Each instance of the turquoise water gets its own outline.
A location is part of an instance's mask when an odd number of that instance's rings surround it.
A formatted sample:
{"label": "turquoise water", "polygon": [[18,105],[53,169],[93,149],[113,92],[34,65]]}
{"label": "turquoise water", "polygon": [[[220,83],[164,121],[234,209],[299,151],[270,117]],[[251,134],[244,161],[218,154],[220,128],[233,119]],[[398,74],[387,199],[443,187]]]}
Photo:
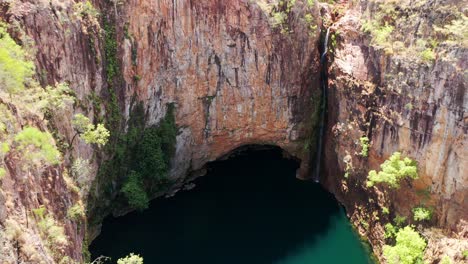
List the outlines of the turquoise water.
{"label": "turquoise water", "polygon": [[279,150],[275,150],[248,152],[226,161],[217,162],[211,165],[209,173],[196,181],[197,187],[189,191],[179,192],[176,196],[166,199],[156,199],[145,212],[134,212],[119,218],[109,218],[104,221],[101,235],[92,243],[90,249],[94,257],[103,255],[112,257],[113,261],[132,252],[142,255],[146,264],[176,263],[231,264],[253,263],[251,264],[274,263],[282,264],[331,263],[363,264],[370,263],[369,255],[352,229],[342,209],[334,198],[320,186],[312,182],[300,181],[295,178],[296,163],[290,160],[283,159]]}

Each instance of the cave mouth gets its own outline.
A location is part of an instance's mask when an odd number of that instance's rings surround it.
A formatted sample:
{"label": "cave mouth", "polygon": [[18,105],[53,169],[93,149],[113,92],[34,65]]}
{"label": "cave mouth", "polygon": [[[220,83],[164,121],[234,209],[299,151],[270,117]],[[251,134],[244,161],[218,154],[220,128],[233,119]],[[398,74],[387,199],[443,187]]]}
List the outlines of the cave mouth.
{"label": "cave mouth", "polygon": [[207,175],[195,180],[196,187],[188,191],[179,192],[174,196],[166,199],[160,198],[153,201],[148,209],[142,212],[133,212],[118,218],[109,217],[104,221],[101,233],[90,246],[91,256],[96,257],[103,255],[111,257],[114,264],[118,259],[132,252],[143,256],[145,264],[152,263],[250,263],[254,264],[271,263],[293,264],[312,263],[370,263],[369,255],[352,229],[341,207],[331,194],[312,181],[303,181],[296,178],[295,174],[300,162],[278,147],[268,146],[248,145],[235,150],[215,161],[207,164]]}

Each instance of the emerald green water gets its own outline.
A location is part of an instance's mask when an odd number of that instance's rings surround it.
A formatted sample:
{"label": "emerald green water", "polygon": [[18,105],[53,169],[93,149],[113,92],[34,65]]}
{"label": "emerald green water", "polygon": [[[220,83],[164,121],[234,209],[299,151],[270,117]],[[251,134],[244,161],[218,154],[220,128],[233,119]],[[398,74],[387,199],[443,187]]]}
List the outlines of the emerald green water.
{"label": "emerald green water", "polygon": [[94,257],[103,255],[112,257],[113,262],[131,252],[137,253],[143,256],[146,264],[176,263],[231,264],[250,264],[275,263],[280,264],[333,263],[362,264],[371,263],[369,255],[352,229],[342,209],[334,198],[320,186],[312,182],[296,180],[295,175],[296,163],[290,160],[283,159],[279,150],[251,151],[225,161],[217,162],[211,165],[208,175],[197,180],[197,187],[189,191],[179,192],[176,196],[166,199],[156,199],[145,212],[134,212],[119,218],[110,218],[105,220],[101,234],[92,244],[90,249]]}

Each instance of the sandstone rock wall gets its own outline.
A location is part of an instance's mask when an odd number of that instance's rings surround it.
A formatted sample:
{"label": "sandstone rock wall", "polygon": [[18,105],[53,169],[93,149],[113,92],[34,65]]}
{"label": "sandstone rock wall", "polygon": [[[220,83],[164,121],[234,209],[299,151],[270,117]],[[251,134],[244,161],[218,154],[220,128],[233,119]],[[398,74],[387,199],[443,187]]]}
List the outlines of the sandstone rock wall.
{"label": "sandstone rock wall", "polygon": [[[310,118],[313,103],[309,98],[318,89],[318,30],[312,31],[302,22],[305,12],[317,12],[312,8],[308,8],[302,3],[293,10],[288,20],[292,33],[281,33],[279,28],[273,29],[269,23],[269,15],[251,1],[154,1],[129,1],[122,10],[121,23],[127,23],[129,39],[124,42],[122,56],[123,73],[126,84],[124,108],[128,109],[134,96],[145,102],[148,115],[148,124],[155,124],[165,113],[166,104],[175,103],[177,125],[181,128],[177,141],[177,150],[172,173],[173,177],[184,177],[188,171],[200,169],[206,162],[211,161],[242,145],[251,144],[271,144],[280,146],[304,161],[308,161],[308,154],[304,146],[311,129]],[[308,163],[303,161],[302,176],[306,173]],[[136,58],[132,59],[132,50],[136,51]]]}
{"label": "sandstone rock wall", "polygon": [[[460,44],[448,46],[442,42],[435,50],[437,55],[434,61],[422,62],[417,52],[408,48],[399,51],[394,48],[391,54],[372,45],[369,36],[363,33],[361,27],[367,11],[367,17],[376,17],[375,1],[363,1],[353,6],[349,4],[346,11],[332,27],[338,39],[334,55],[334,62],[330,69],[330,79],[329,124],[326,142],[327,177],[326,184],[346,206],[349,214],[360,228],[361,233],[369,236],[377,253],[384,240],[382,224],[398,214],[406,216],[412,222],[412,208],[419,205],[434,208],[435,215],[431,224],[446,229],[446,234],[463,239],[466,246],[466,229],[468,218],[468,199],[467,123],[468,95],[466,84],[467,48]],[[411,10],[406,18],[400,17],[402,25],[396,23],[394,32],[408,47],[418,39],[429,38],[435,24],[442,19],[447,2],[438,3],[429,1],[410,2],[401,0],[400,10]],[[375,169],[396,150],[417,161],[420,179],[412,182],[404,182],[399,190],[365,187],[368,170]],[[365,135],[371,140],[369,157],[362,157],[360,139]],[[382,205],[394,212],[389,216],[381,213]],[[453,9],[462,2],[452,1]],[[427,15],[411,16],[411,12]],[[349,178],[344,177],[345,172],[349,172]]]}

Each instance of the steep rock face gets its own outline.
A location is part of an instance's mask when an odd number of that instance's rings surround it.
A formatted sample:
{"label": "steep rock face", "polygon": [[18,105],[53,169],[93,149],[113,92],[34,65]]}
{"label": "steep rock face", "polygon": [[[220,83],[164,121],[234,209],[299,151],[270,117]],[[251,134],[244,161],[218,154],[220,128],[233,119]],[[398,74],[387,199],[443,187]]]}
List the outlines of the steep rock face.
{"label": "steep rock face", "polygon": [[310,117],[313,104],[310,100],[310,96],[318,86],[318,31],[312,32],[302,21],[307,8],[303,4],[292,11],[288,19],[292,34],[282,34],[279,28],[273,29],[269,23],[269,15],[264,13],[260,7],[248,1],[131,1],[122,8],[121,23],[127,23],[127,38],[123,44],[122,69],[126,87],[123,95],[125,107],[128,112],[134,96],[145,103],[149,125],[157,123],[164,115],[167,103],[175,103],[176,121],[180,131],[177,141],[177,150],[173,164],[172,177],[184,177],[190,170],[198,170],[205,164],[240,146],[248,144],[273,144],[282,147],[303,161],[300,176],[304,177],[307,170],[308,153],[304,146],[311,128]]}
{"label": "steep rock face", "polygon": [[[358,5],[352,6],[332,27],[339,35],[330,74],[329,126],[326,141],[327,178],[326,184],[346,206],[349,214],[362,233],[370,238],[375,250],[379,253],[383,240],[383,223],[390,221],[397,214],[407,216],[409,221],[413,223],[411,208],[420,205],[434,208],[435,215],[432,224],[450,231],[451,235],[462,240],[459,252],[450,252],[452,259],[460,258],[460,252],[467,244],[468,199],[467,148],[467,125],[466,110],[468,106],[468,94],[466,87],[467,48],[460,44],[455,46],[443,43],[435,50],[438,54],[434,61],[425,62],[418,58],[418,53],[407,48],[406,55],[394,48],[393,55],[369,43],[369,37],[362,33],[361,27],[365,11],[372,17],[376,17],[375,3],[363,1]],[[396,150],[418,162],[419,179],[413,182],[404,182],[398,190],[365,187],[368,170],[375,169]],[[428,38],[429,33],[434,31],[432,27],[442,19],[444,5],[425,1],[422,5],[418,2],[406,10],[403,3],[400,9],[427,14],[423,17],[407,15],[407,20],[395,25],[396,30],[401,29],[400,36],[408,36],[405,43],[414,42],[416,38]],[[369,157],[362,157],[360,139],[365,136],[371,139]],[[386,215],[381,212],[382,205],[390,208],[392,214]],[[441,241],[439,237],[429,235],[429,244]],[[350,175],[344,178],[345,171]]]}
{"label": "steep rock face", "polygon": [[[317,107],[311,99],[311,94],[318,93],[319,69],[317,50],[319,30],[304,22],[305,13],[312,13],[318,22],[318,9],[299,0],[282,23],[287,24],[287,31],[282,26],[272,27],[271,14],[250,1],[155,1],[130,1],[114,6],[106,1],[94,1],[93,5],[102,12],[97,21],[87,9],[79,9],[74,1],[45,1],[28,0],[5,4],[1,14],[4,21],[21,28],[13,37],[33,43],[37,76],[42,85],[67,82],[76,94],[77,101],[72,109],[53,117],[50,124],[61,139],[69,143],[76,133],[71,126],[72,116],[79,111],[98,122],[111,114],[107,106],[111,100],[111,93],[115,94],[124,125],[136,102],[144,102],[146,126],[156,125],[166,113],[168,104],[174,104],[179,133],[170,177],[179,184],[183,183],[189,172],[199,170],[206,164],[241,146],[249,144],[267,144],[278,145],[302,161],[298,176],[305,177],[308,169],[310,134],[313,127],[311,111]],[[85,230],[66,218],[65,211],[78,197],[64,186],[63,175],[61,170],[46,180],[56,180],[55,184],[30,184],[30,193],[47,194],[47,200],[46,207],[65,227],[70,243],[65,252],[74,259],[81,260]],[[69,161],[81,158],[91,162],[83,187],[87,191],[94,180],[100,162],[108,157],[97,147],[85,143],[76,137],[72,149],[63,153],[66,158],[63,167],[70,167]],[[109,55],[106,49],[106,24],[115,30],[116,56],[120,71],[116,74],[118,81],[108,80]],[[45,202],[29,199],[23,206],[30,209],[36,208]],[[46,251],[40,258],[50,262],[54,257]],[[7,176],[6,184],[13,192],[17,189]],[[95,196],[104,191],[97,186]],[[65,206],[56,200],[63,196]],[[5,215],[13,215],[10,210]]]}

